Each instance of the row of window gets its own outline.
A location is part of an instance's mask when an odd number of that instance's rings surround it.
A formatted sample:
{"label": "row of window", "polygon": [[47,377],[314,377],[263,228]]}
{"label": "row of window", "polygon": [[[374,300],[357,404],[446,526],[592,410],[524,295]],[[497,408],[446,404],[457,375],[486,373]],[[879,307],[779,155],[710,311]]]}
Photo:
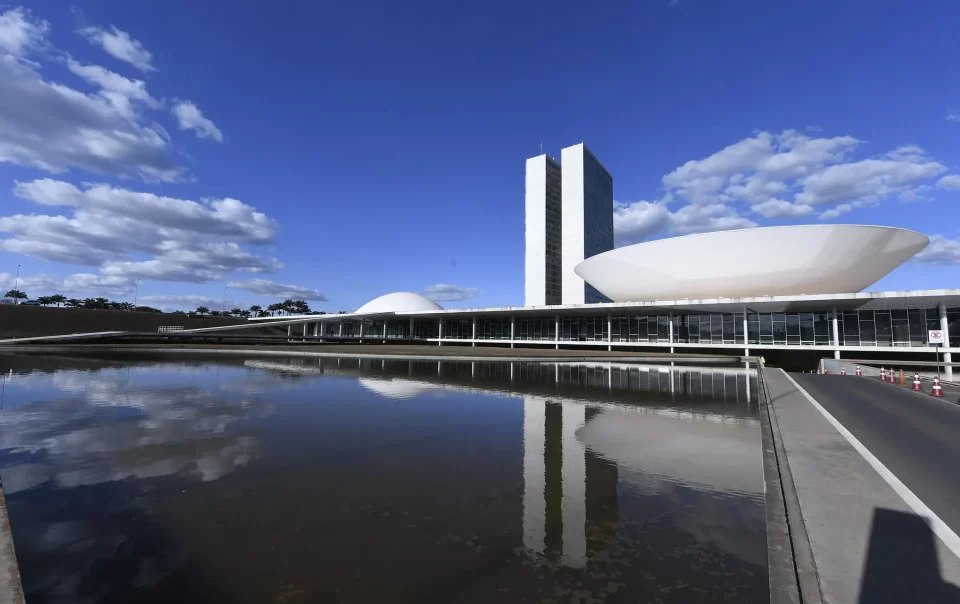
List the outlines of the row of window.
{"label": "row of window", "polygon": [[[492,318],[476,318],[476,336],[473,318],[443,320],[443,339],[491,340],[612,342],[748,345],[753,344],[831,346],[835,338],[842,346],[927,346],[927,331],[941,329],[938,309],[898,309],[884,311],[844,311],[837,315],[837,334],[833,334],[833,317],[828,313],[723,313],[672,315],[635,315],[604,317],[559,317],[559,325],[555,318]],[[322,335],[330,336],[359,337],[360,320],[324,322]],[[414,320],[412,338],[435,339],[440,337],[440,322],[436,320]],[[960,347],[960,309],[947,309],[951,346]],[[386,337],[391,338],[411,338],[409,321],[386,321]],[[364,337],[377,337],[384,333],[384,320],[364,320]]]}

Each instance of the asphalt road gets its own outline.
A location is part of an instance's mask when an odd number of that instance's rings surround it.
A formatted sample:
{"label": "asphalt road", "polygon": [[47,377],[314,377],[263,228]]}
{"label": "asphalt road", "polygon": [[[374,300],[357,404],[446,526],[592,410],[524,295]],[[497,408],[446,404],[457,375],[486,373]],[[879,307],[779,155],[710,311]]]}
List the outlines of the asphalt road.
{"label": "asphalt road", "polygon": [[882,383],[877,380],[847,376],[804,374],[790,375],[831,414],[839,421],[899,479],[955,532],[960,533],[960,407],[954,398],[937,399],[925,394],[915,393],[904,387]]}

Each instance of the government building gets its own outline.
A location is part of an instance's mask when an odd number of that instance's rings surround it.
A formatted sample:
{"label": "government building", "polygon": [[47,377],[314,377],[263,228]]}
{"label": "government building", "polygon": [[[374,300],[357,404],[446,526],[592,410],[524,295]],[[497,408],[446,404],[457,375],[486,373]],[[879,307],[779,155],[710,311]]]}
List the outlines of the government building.
{"label": "government building", "polygon": [[613,178],[585,145],[580,144],[562,150],[560,163],[544,154],[526,161],[525,200],[526,215],[525,306],[447,310],[418,293],[400,292],[378,297],[349,314],[253,319],[255,324],[287,325],[288,333],[339,342],[418,342],[435,345],[531,347],[760,355],[789,368],[812,369],[821,358],[915,360],[934,363],[934,349],[928,344],[928,331],[939,330],[946,336],[940,359],[950,364],[953,352],[960,352],[960,289],[875,292],[863,291],[925,248],[930,240],[923,234],[899,228],[857,225],[810,225],[756,228],[695,234],[613,248]]}

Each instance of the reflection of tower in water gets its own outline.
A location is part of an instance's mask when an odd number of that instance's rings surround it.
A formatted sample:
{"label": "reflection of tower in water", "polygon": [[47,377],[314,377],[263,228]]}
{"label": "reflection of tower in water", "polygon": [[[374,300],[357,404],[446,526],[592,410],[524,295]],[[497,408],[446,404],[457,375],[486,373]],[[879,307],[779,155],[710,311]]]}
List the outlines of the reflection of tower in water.
{"label": "reflection of tower in water", "polygon": [[555,403],[542,398],[524,397],[524,463],[523,528],[525,549],[530,553],[558,560],[566,567],[581,568],[612,539],[617,523],[617,467],[586,449],[577,437],[577,431],[602,410],[571,402]]}

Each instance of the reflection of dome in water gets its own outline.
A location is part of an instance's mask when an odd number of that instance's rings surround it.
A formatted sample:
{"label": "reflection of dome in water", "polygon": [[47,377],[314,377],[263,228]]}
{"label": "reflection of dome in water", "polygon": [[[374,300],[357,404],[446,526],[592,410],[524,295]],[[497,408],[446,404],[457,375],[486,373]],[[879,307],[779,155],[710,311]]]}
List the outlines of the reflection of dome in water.
{"label": "reflection of dome in water", "polygon": [[430,385],[417,381],[402,379],[385,379],[366,377],[361,377],[357,379],[361,385],[368,390],[387,398],[400,399],[407,399],[422,395],[432,389]]}
{"label": "reflection of dome in water", "polygon": [[408,292],[394,292],[371,300],[356,310],[355,314],[398,312],[423,311],[429,311],[444,310],[437,303],[419,294]]}

